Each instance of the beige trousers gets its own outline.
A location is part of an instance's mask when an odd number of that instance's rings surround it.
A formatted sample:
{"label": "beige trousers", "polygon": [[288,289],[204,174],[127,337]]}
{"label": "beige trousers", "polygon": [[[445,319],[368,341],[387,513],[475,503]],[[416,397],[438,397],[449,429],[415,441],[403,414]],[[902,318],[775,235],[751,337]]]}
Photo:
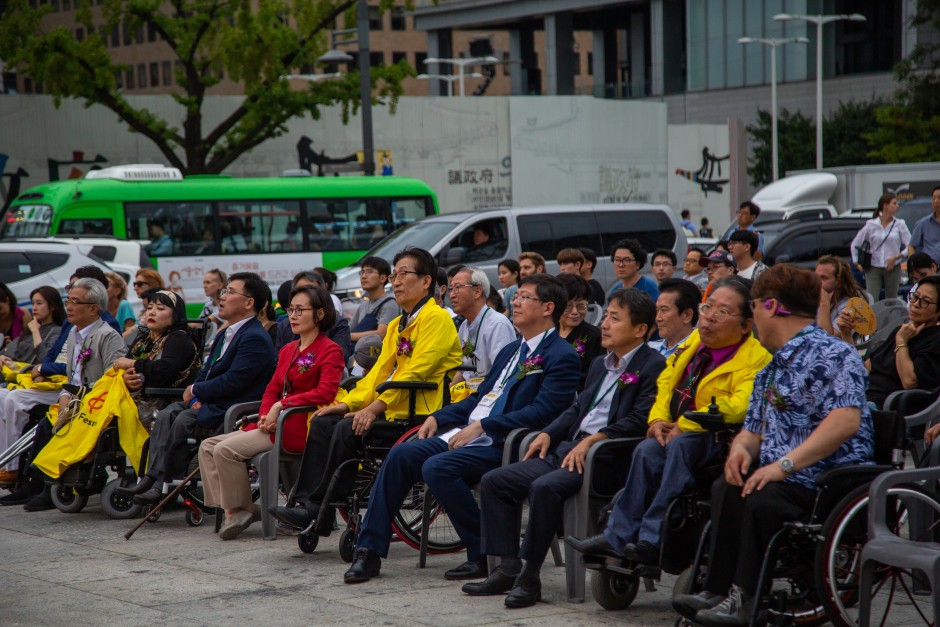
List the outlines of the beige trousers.
{"label": "beige trousers", "polygon": [[246,463],[255,455],[273,448],[269,433],[257,429],[250,431],[236,431],[206,439],[201,443],[198,454],[201,477],[206,505],[227,509],[239,509],[252,510],[252,501]]}

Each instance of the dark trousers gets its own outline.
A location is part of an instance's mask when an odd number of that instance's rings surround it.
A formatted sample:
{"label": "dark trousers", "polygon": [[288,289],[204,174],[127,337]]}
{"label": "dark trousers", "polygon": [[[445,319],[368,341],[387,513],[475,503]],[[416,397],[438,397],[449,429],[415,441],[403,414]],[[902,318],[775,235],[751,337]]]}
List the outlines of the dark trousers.
{"label": "dark trousers", "polygon": [[167,461],[172,449],[178,441],[189,439],[195,435],[197,425],[196,421],[198,410],[188,408],[188,404],[177,402],[168,406],[157,414],[151,429],[149,444],[149,460],[146,474],[157,481],[165,481],[170,478],[167,474]]}
{"label": "dark trousers", "polygon": [[634,451],[625,490],[615,502],[605,532],[605,537],[619,553],[626,544],[644,540],[658,546],[662,526],[669,503],[695,484],[697,473],[725,451],[725,442],[717,440],[714,433],[693,433],[681,434],[663,446],[654,438],[648,438],[639,444]]}
{"label": "dark trousers", "polygon": [[727,483],[723,476],[713,483],[711,505],[711,538],[708,569],[703,588],[715,594],[727,595],[732,583],[751,595],[756,594],[758,577],[766,549],[775,533],[783,528],[785,522],[808,519],[816,496],[816,491],[792,482],[769,482],[762,490],[753,492],[744,499],[741,495],[741,488]]}
{"label": "dark trousers", "polygon": [[[535,458],[498,468],[483,476],[480,495],[481,511],[482,554],[498,556],[517,555],[531,567],[541,566],[562,521],[565,500],[578,493],[582,484],[582,475],[560,467],[564,458],[578,443],[565,441],[543,459]],[[522,505],[527,498],[529,503],[529,513],[525,537],[520,551],[519,545]],[[600,473],[610,477],[614,474],[612,468],[609,473]]]}
{"label": "dark trousers", "polygon": [[448,450],[448,444],[436,436],[428,439],[405,442],[394,447],[382,465],[371,494],[368,509],[357,545],[371,550],[383,557],[387,557],[394,517],[412,486],[423,478],[440,505],[444,507],[459,536],[467,548],[467,560],[476,561],[480,555],[480,512],[470,488],[479,482],[483,475],[499,466],[502,456],[502,450],[494,446],[477,446]]}
{"label": "dark trousers", "polygon": [[32,483],[35,488],[42,486],[46,480],[52,479],[36,467],[31,466],[32,462],[43,448],[51,441],[53,436],[52,432],[53,426],[51,422],[43,417],[36,425],[36,430],[33,441],[27,457],[22,468],[28,468],[28,480]]}

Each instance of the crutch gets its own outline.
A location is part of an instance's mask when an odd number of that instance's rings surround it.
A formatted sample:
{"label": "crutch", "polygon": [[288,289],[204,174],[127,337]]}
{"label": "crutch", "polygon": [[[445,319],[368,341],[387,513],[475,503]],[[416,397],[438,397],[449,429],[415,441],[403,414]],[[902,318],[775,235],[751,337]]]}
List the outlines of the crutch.
{"label": "crutch", "polygon": [[152,509],[144,514],[144,518],[132,529],[124,535],[125,540],[129,540],[135,532],[145,524],[155,513],[159,513],[166,504],[177,497],[182,490],[184,486],[188,484],[195,476],[199,471],[198,466],[161,501]]}
{"label": "crutch", "polygon": [[16,458],[31,446],[35,438],[37,426],[34,426],[22,436],[0,455],[0,468],[1,468]]}

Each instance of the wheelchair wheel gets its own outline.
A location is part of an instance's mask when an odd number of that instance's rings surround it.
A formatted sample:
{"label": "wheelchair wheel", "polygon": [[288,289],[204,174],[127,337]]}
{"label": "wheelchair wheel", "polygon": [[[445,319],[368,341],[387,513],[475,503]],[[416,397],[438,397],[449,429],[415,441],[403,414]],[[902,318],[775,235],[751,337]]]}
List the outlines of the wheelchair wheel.
{"label": "wheelchair wheel", "polygon": [[300,534],[297,536],[298,546],[303,553],[313,553],[318,544],[320,536],[315,533],[308,533],[306,534]]}
{"label": "wheelchair wheel", "polygon": [[203,524],[205,517],[204,512],[197,507],[196,509],[187,508],[185,515],[186,524],[192,527],[197,527]]}
{"label": "wheelchair wheel", "polygon": [[639,588],[639,578],[609,571],[600,570],[592,572],[591,581],[591,590],[594,598],[601,607],[608,610],[620,610],[629,607],[637,595]]}
{"label": "wheelchair wheel", "polygon": [[110,519],[131,519],[140,516],[143,508],[140,504],[134,503],[131,496],[127,496],[116,492],[116,489],[125,485],[132,485],[134,481],[126,482],[120,478],[116,478],[105,484],[100,496],[102,510]]}
{"label": "wheelchair wheel", "polygon": [[[817,547],[816,562],[817,585],[823,606],[833,624],[840,626],[857,625],[861,551],[867,540],[867,528],[869,485],[863,485],[845,496],[828,517],[821,533],[825,540]],[[908,570],[883,566],[876,571],[872,599],[871,624],[930,624],[933,611],[932,604],[938,602],[929,593],[930,586],[921,573],[913,573]],[[912,530],[908,514],[912,507],[926,511],[934,521],[940,520],[940,505],[918,486],[896,486],[888,491],[890,502],[887,524],[897,535],[913,541],[932,541],[935,527],[924,530]]]}
{"label": "wheelchair wheel", "polygon": [[679,574],[674,583],[672,593],[672,598],[674,599],[679,596],[689,594],[696,592],[700,585],[693,585],[694,583],[692,577],[692,566],[684,570]]}
{"label": "wheelchair wheel", "polygon": [[[426,492],[424,482],[417,482],[410,490],[393,520],[393,531],[408,545],[416,549],[420,549],[422,530],[422,520],[425,503],[425,495],[429,498],[430,514],[428,534],[428,554],[451,553],[461,551],[464,546],[445,511],[437,502],[432,493]],[[419,427],[415,427],[403,435],[395,444],[416,440]]]}
{"label": "wheelchair wheel", "polygon": [[51,491],[51,500],[58,510],[64,513],[76,513],[81,511],[87,503],[88,499],[87,495],[78,494],[73,487],[56,484]]}
{"label": "wheelchair wheel", "polygon": [[339,540],[339,553],[344,562],[349,563],[353,562],[354,556],[356,534],[354,530],[350,529],[345,529],[342,533]]}

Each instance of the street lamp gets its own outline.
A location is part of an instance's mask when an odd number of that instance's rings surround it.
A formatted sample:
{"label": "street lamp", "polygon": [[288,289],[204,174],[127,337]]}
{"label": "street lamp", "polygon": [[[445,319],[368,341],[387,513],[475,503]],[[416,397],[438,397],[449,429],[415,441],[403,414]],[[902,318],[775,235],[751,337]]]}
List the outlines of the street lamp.
{"label": "street lamp", "polygon": [[808,39],[804,37],[778,38],[764,38],[742,37],[738,39],[738,44],[746,44],[757,43],[769,46],[771,50],[771,95],[772,99],[771,110],[772,136],[771,140],[772,152],[772,178],[775,182],[778,178],[778,142],[777,119],[778,112],[776,82],[776,50],[778,46],[788,43],[809,43]]}
{"label": "street lamp", "polygon": [[424,60],[424,64],[436,64],[447,63],[458,67],[458,78],[460,86],[459,93],[461,97],[465,97],[465,87],[464,82],[465,72],[464,68],[468,66],[492,64],[501,63],[500,59],[493,56],[486,56],[482,57],[456,58],[428,58]]}
{"label": "street lamp", "polygon": [[[331,35],[332,49],[317,59],[326,64],[347,63],[352,60],[351,56],[335,48],[340,45],[358,44],[359,49],[360,93],[363,152],[363,163],[362,168],[365,175],[374,177],[375,169],[371,92],[371,79],[369,37],[368,4],[366,0],[357,0],[357,28],[333,31]],[[357,35],[353,38],[345,37],[352,34]],[[338,36],[344,36],[341,40]]]}
{"label": "street lamp", "polygon": [[315,74],[289,74],[281,76],[280,78],[286,80],[305,80],[309,82],[317,82],[328,79],[335,78],[340,78],[344,75],[340,72],[333,72],[335,73]]}
{"label": "street lamp", "polygon": [[866,17],[858,13],[848,14],[818,15],[809,15],[780,13],[775,15],[773,19],[778,21],[801,20],[815,24],[817,29],[817,61],[816,76],[817,86],[816,93],[816,169],[820,171],[823,167],[823,138],[822,129],[823,125],[822,112],[822,91],[823,71],[822,46],[823,26],[831,22],[840,21],[866,21]]}
{"label": "street lamp", "polygon": [[[417,79],[424,80],[430,80],[434,79],[444,81],[447,83],[447,96],[453,96],[453,83],[461,78],[459,75],[422,74],[416,76]],[[473,72],[464,76],[474,78],[483,78],[482,74],[478,72]]]}

